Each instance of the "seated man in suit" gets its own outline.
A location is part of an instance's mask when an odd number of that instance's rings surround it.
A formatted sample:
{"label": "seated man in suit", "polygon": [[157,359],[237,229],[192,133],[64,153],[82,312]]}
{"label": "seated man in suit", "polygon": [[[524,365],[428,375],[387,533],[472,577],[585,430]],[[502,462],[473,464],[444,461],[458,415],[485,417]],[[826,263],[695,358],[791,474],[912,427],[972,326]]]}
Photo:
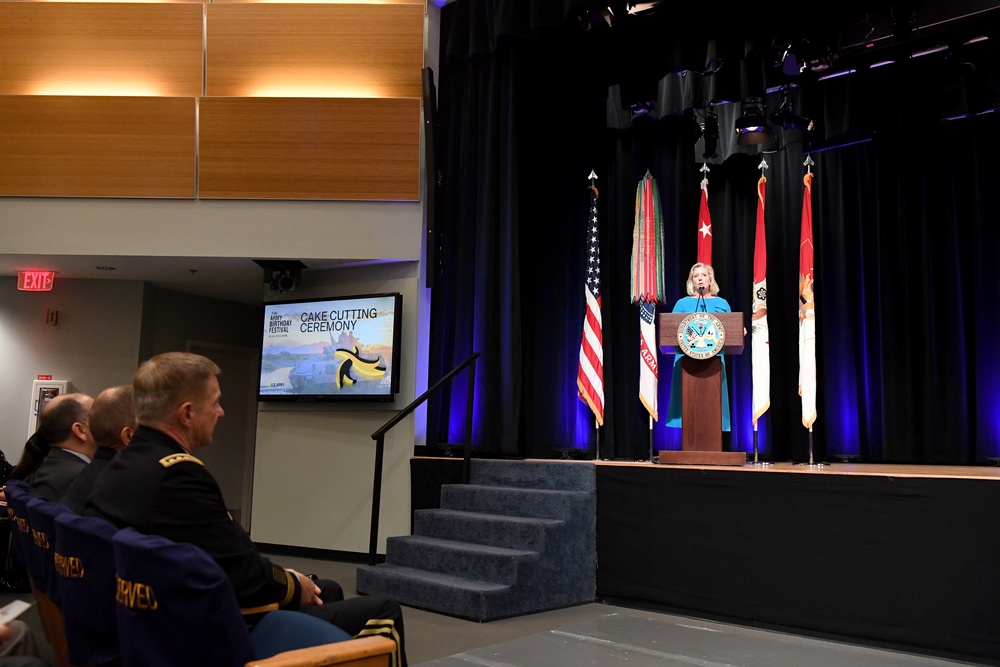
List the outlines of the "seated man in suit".
{"label": "seated man in suit", "polygon": [[26,480],[36,494],[50,501],[58,501],[66,491],[75,477],[90,463],[96,450],[96,445],[89,428],[89,411],[93,401],[92,397],[81,393],[70,393],[57,396],[46,405],[42,412],[38,431],[40,436],[49,444],[50,448],[38,467]]}
{"label": "seated man in suit", "polygon": [[120,385],[105,389],[94,400],[89,413],[90,430],[97,446],[96,451],[91,462],[77,475],[59,501],[77,513],[82,514],[86,500],[96,478],[110,460],[128,444],[137,426],[135,410],[133,403],[133,390],[131,385]]}
{"label": "seated man in suit", "polygon": [[132,527],[140,532],[198,546],[212,556],[228,576],[241,608],[253,608],[274,604],[324,619],[354,636],[388,635],[399,647],[393,665],[406,667],[401,606],[393,599],[375,595],[344,599],[336,582],[313,581],[310,577],[275,564],[261,554],[241,525],[231,518],[216,480],[193,452],[210,444],[217,421],[223,416],[217,365],[206,357],[189,353],[173,352],[158,355],[140,365],[133,378],[134,402],[139,425],[129,445],[108,463],[95,481],[83,514],[101,517],[120,527]]}

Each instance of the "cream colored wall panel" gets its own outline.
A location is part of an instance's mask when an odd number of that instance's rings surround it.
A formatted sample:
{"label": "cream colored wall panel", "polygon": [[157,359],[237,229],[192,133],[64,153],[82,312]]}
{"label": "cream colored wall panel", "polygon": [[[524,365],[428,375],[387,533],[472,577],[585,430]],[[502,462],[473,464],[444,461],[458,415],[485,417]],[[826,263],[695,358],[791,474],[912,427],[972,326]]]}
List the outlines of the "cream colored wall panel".
{"label": "cream colored wall panel", "polygon": [[92,97],[70,96],[0,96],[0,124],[4,137],[0,145],[0,195],[88,197],[193,197],[195,193],[195,98]]}
{"label": "cream colored wall panel", "polygon": [[0,95],[123,95],[196,97],[203,92],[203,3],[0,2]]}
{"label": "cream colored wall panel", "polygon": [[374,4],[353,4],[349,5],[214,3],[207,6],[206,92],[210,96],[421,98],[421,71],[423,64],[423,6],[419,4],[378,5]]}
{"label": "cream colored wall panel", "polygon": [[419,199],[420,100],[225,98],[203,98],[200,105],[199,194],[201,198],[382,200],[415,201]]}

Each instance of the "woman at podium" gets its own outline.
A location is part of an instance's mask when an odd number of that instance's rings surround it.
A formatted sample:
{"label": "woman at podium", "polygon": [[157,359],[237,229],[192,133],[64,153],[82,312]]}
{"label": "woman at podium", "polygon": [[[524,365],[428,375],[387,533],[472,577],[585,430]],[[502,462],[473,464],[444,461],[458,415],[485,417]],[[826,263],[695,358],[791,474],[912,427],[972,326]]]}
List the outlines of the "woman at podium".
{"label": "woman at podium", "polygon": [[[686,283],[687,296],[679,299],[671,310],[676,313],[706,312],[710,313],[731,312],[730,304],[718,294],[720,290],[712,266],[699,262],[691,267]],[[685,355],[677,352],[674,359],[666,425],[675,428],[681,428],[682,422],[681,362]],[[726,368],[724,358],[719,354],[721,362],[721,389],[722,431],[730,431],[730,414]]]}

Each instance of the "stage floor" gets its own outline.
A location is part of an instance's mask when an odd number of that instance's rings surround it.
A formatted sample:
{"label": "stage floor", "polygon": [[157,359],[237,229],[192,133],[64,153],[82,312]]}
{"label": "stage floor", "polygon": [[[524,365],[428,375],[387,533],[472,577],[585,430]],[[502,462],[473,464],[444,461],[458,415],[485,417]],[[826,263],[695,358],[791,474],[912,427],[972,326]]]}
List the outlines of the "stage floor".
{"label": "stage floor", "polygon": [[591,462],[601,466],[624,466],[653,467],[659,469],[695,469],[737,471],[752,473],[784,473],[830,475],[849,475],[934,478],[991,479],[1000,480],[1000,466],[974,466],[848,463],[798,464],[783,462],[748,464],[742,466],[726,465],[680,465],[651,463],[647,461],[623,461],[602,460]]}

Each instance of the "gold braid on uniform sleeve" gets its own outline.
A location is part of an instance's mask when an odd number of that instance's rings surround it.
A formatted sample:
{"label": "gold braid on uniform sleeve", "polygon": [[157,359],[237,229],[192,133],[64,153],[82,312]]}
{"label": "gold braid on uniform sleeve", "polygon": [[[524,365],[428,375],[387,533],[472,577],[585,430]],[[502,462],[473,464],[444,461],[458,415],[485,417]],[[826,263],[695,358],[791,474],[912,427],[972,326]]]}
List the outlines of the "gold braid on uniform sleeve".
{"label": "gold braid on uniform sleeve", "polygon": [[280,582],[283,578],[287,587],[285,596],[280,603],[280,607],[286,607],[293,601],[295,597],[297,578],[294,574],[276,565],[272,565],[275,579]]}

